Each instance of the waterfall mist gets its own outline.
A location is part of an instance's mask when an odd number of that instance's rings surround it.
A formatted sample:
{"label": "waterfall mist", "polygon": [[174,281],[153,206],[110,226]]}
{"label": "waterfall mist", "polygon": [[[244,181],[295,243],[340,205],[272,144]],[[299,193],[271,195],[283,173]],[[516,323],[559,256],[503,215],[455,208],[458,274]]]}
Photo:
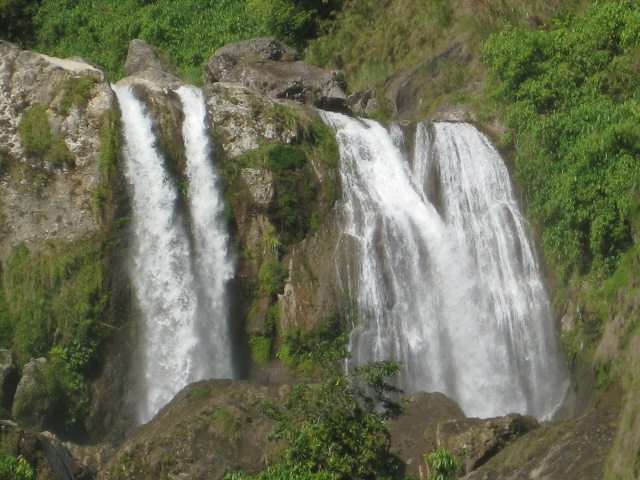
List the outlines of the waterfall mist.
{"label": "waterfall mist", "polygon": [[515,201],[505,164],[485,136],[468,124],[418,123],[412,148],[406,148],[404,134],[398,126],[391,125],[389,131],[376,122],[322,112],[325,121],[336,130],[340,150],[343,199],[340,205],[342,230],[336,250],[339,286],[357,309],[350,341],[353,365],[381,359],[397,359],[406,365],[399,385],[407,391],[440,391],[455,399],[469,416],[489,417],[514,412],[531,414],[541,419],[550,418],[561,403],[568,385],[568,374],[555,337],[549,301],[519,207]]}
{"label": "waterfall mist", "polygon": [[130,185],[132,208],[132,241],[130,274],[141,316],[141,336],[138,390],[135,394],[139,421],[145,423],[181,389],[189,383],[206,378],[228,378],[234,375],[232,363],[225,289],[233,274],[233,259],[228,250],[228,238],[217,174],[213,167],[207,132],[206,111],[202,94],[195,88],[183,87],[176,92],[182,101],[184,114],[183,134],[187,159],[186,172],[188,179],[188,215],[177,208],[179,192],[175,181],[167,172],[163,159],[156,146],[152,118],[128,88],[114,86],[121,107],[124,138],[125,176]]}

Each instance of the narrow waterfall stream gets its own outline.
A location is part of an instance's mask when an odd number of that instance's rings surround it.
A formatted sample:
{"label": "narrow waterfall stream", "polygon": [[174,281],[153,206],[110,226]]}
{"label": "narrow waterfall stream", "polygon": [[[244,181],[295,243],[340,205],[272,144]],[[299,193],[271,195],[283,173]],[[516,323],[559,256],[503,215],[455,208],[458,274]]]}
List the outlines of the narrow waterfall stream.
{"label": "narrow waterfall stream", "polygon": [[184,385],[200,379],[232,377],[227,306],[224,300],[225,286],[233,274],[233,260],[227,249],[228,236],[222,216],[223,209],[216,174],[211,163],[204,102],[201,93],[187,86],[177,92],[182,101],[185,116],[183,133],[187,160],[187,175],[189,179],[189,215],[184,215],[177,209],[178,189],[165,168],[163,159],[156,147],[152,118],[146,112],[143,104],[134,97],[130,89],[115,86],[115,90],[120,104],[124,134],[125,176],[131,187],[132,219],[131,277],[142,320],[139,373],[139,390],[136,394],[139,421],[146,424]]}
{"label": "narrow waterfall stream", "polygon": [[343,200],[340,204],[342,231],[336,250],[339,286],[357,310],[350,342],[353,364],[382,359],[396,359],[406,364],[400,386],[407,391],[440,391],[455,399],[469,416],[489,417],[515,412],[531,414],[540,419],[549,419],[562,402],[568,386],[568,374],[555,337],[549,301],[521,213],[513,195],[507,170],[501,158],[485,137],[469,124],[418,123],[412,148],[407,148],[405,135],[397,125],[391,125],[389,131],[376,122],[322,112],[325,122],[336,130],[340,149]]}

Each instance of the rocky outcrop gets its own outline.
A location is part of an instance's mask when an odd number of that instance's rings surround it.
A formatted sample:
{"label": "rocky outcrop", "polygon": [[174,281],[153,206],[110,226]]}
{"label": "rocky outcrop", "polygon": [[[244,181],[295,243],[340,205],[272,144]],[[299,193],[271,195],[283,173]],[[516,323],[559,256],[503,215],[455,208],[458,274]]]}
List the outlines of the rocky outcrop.
{"label": "rocky outcrop", "polygon": [[423,458],[426,453],[435,449],[437,445],[437,435],[438,425],[446,421],[462,420],[466,418],[464,413],[455,402],[441,393],[431,393],[421,392],[408,397],[408,402],[405,408],[405,414],[397,419],[389,422],[392,446],[392,451],[397,454],[405,465],[405,475],[419,475],[423,470]]}
{"label": "rocky outcrop", "polygon": [[176,88],[184,83],[175,69],[165,61],[161,59],[159,54],[148,44],[144,41],[139,39],[135,39],[130,42],[125,68],[125,71],[128,78],[124,79],[124,84],[134,79],[133,83],[144,83],[147,88],[156,88],[160,87],[171,88]]}
{"label": "rocky outcrop", "polygon": [[287,61],[295,58],[294,50],[274,39],[266,38],[259,38],[229,44],[216,51],[207,61],[205,69],[205,80],[210,83],[222,82],[242,85],[266,96],[293,100],[327,110],[346,111],[346,83],[341,71],[328,71],[303,61]]}
{"label": "rocky outcrop", "polygon": [[212,83],[224,81],[224,77],[234,70],[238,64],[247,64],[268,61],[266,60],[281,61],[291,61],[298,60],[299,56],[298,52],[294,49],[271,37],[265,37],[263,38],[256,38],[249,40],[243,40],[225,45],[219,48],[207,61],[205,65],[204,77],[207,82]]}
{"label": "rocky outcrop", "polygon": [[[93,192],[100,180],[99,159],[102,126],[107,112],[115,107],[115,100],[104,72],[92,65],[79,59],[59,59],[24,50],[5,42],[0,43],[0,263],[5,264],[12,247],[21,243],[31,246],[47,240],[70,239],[78,238],[98,230],[99,224],[93,208]],[[41,131],[32,129],[21,133],[20,125],[27,112],[39,116]],[[59,150],[59,157],[38,150],[36,138],[26,138],[30,135],[39,135],[45,138]],[[32,111],[37,106],[42,110]]]}
{"label": "rocky outcrop", "polygon": [[618,417],[617,410],[595,410],[580,418],[555,424],[547,424],[521,437],[500,451],[483,466],[463,478],[467,480],[518,480],[522,479],[549,480],[561,479],[566,480],[598,480],[604,478],[605,459],[614,439]]}
{"label": "rocky outcrop", "polygon": [[36,471],[36,480],[86,480],[93,479],[99,470],[103,467],[110,452],[107,448],[96,446],[82,446],[62,441],[52,433],[46,432],[38,434],[22,428],[12,421],[0,420],[0,447],[7,455],[23,457]]}
{"label": "rocky outcrop", "polygon": [[13,403],[12,414],[13,418],[22,425],[40,431],[46,429],[54,409],[54,399],[48,397],[42,383],[43,371],[46,367],[48,362],[44,357],[32,360],[23,367],[22,371],[22,375],[16,389]]}
{"label": "rocky outcrop", "polygon": [[267,458],[277,450],[278,445],[267,441],[267,437],[275,423],[259,412],[263,401],[270,401],[281,404],[291,391],[290,387],[283,385],[261,386],[242,381],[220,380],[210,380],[195,383],[182,390],[173,401],[161,410],[152,421],[142,427],[120,447],[98,478],[113,480],[124,479],[139,480],[170,477],[198,480],[221,479],[227,471],[234,469],[256,472],[265,467]]}
{"label": "rocky outcrop", "polygon": [[478,468],[506,446],[524,434],[539,427],[539,423],[535,418],[514,413],[501,417],[486,419],[470,418],[448,421],[439,424],[437,430],[437,445],[460,455],[463,473],[469,472]]}

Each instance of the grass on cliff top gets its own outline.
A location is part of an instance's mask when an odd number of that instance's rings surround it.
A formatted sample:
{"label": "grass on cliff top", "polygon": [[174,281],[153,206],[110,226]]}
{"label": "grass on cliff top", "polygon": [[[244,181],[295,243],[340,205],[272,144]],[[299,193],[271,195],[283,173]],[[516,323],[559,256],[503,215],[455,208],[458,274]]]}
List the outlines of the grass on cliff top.
{"label": "grass on cliff top", "polygon": [[314,35],[318,18],[329,16],[342,0],[324,0],[320,2],[305,0],[160,0],[153,1],[123,0],[116,2],[108,0],[14,0],[0,4],[0,37],[47,54],[62,57],[80,55],[103,67],[114,82],[124,75],[124,65],[130,41],[137,38],[143,39],[166,54],[171,62],[193,83],[200,82],[203,63],[216,49],[228,43],[253,37],[274,36],[290,44],[299,45],[308,37]]}
{"label": "grass on cliff top", "polygon": [[344,69],[351,92],[376,87],[393,74],[426,61],[458,41],[462,42],[470,54],[477,54],[480,44],[489,34],[519,25],[548,21],[560,8],[570,8],[578,2],[532,0],[525,2],[510,2],[503,0],[430,0],[419,2],[408,0],[384,0],[376,3],[366,0],[346,0],[335,20],[328,20],[323,24],[324,32],[318,39],[310,41],[306,51],[307,60],[327,68]]}

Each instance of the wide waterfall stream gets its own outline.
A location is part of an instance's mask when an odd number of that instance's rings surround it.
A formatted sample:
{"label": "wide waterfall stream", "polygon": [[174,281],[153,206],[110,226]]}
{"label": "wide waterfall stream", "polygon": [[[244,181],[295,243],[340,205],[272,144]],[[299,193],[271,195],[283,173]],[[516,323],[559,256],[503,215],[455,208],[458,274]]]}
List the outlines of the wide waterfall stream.
{"label": "wide waterfall stream", "polygon": [[234,374],[231,358],[225,287],[233,275],[234,263],[228,249],[228,237],[223,213],[224,209],[217,174],[212,165],[204,99],[200,91],[192,87],[181,87],[177,92],[182,102],[185,117],[183,131],[187,161],[186,172],[188,179],[188,212],[178,209],[178,187],[166,171],[164,161],[157,149],[152,120],[141,102],[135,99],[129,88],[115,86],[115,90],[120,104],[124,134],[125,174],[131,188],[133,242],[130,273],[142,320],[138,389],[136,396],[139,421],[145,423],[182,388],[189,383],[206,378],[232,378]]}
{"label": "wide waterfall stream", "polygon": [[[514,412],[529,413],[541,419],[549,418],[562,402],[569,380],[554,334],[549,302],[504,163],[485,137],[469,124],[420,123],[410,137],[396,124],[387,129],[375,122],[322,112],[324,120],[336,130],[341,153],[342,200],[336,207],[342,228],[334,254],[339,287],[355,308],[350,344],[353,365],[381,359],[397,359],[406,365],[399,385],[407,391],[440,391],[457,400],[467,415],[486,417]],[[234,378],[226,288],[234,273],[234,260],[229,251],[220,182],[212,162],[203,92],[191,86],[175,90],[183,106],[187,186],[178,187],[156,146],[152,118],[127,87],[114,87],[122,110],[126,178],[131,187],[132,217],[131,278],[142,320],[136,399],[140,423],[148,422],[186,384],[205,378]]]}
{"label": "wide waterfall stream", "polygon": [[342,232],[335,251],[340,288],[357,308],[349,344],[355,365],[378,359],[396,359],[406,364],[400,386],[407,391],[440,391],[455,399],[469,416],[491,417],[512,412],[530,413],[540,419],[548,419],[563,401],[569,378],[555,338],[549,302],[521,212],[515,200],[504,163],[489,141],[470,124],[418,123],[412,145],[404,145],[408,141],[399,126],[391,125],[389,131],[376,122],[345,117],[339,114],[323,113],[324,120],[336,130],[341,154],[342,202],[339,206]]}

